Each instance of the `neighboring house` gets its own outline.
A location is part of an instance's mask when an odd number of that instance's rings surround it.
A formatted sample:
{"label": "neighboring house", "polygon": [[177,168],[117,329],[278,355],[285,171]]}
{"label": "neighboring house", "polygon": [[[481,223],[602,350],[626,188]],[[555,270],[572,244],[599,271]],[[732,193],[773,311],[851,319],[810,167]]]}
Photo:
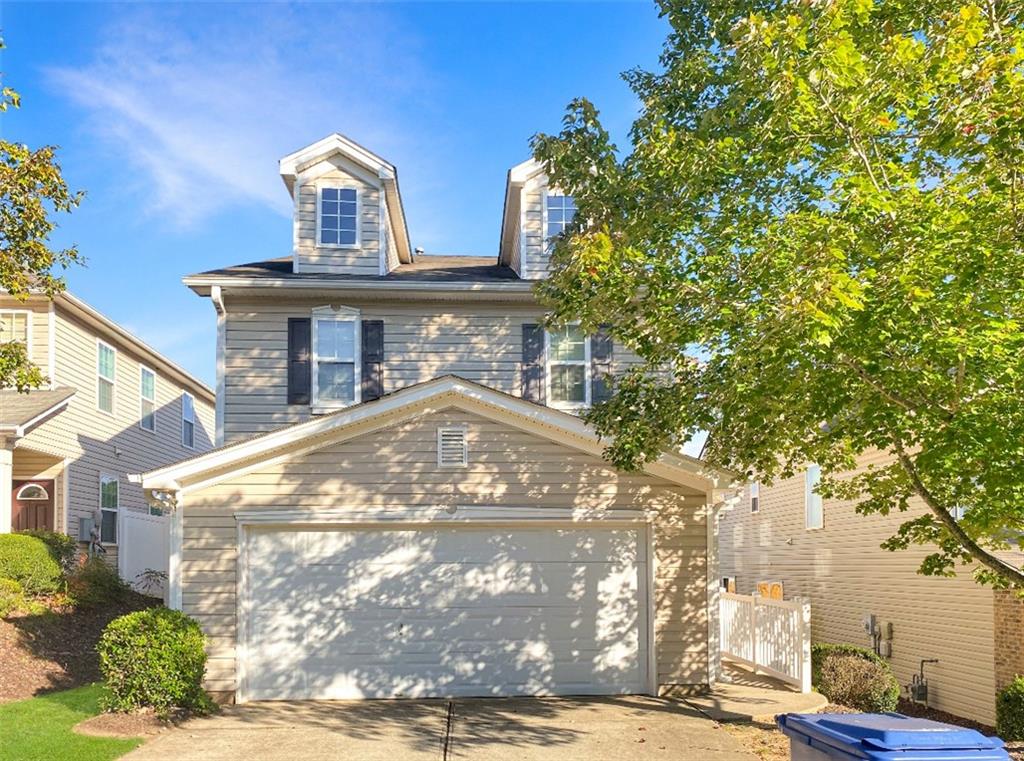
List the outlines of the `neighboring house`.
{"label": "neighboring house", "polygon": [[295,203],[293,256],[220,269],[184,278],[187,285],[213,302],[218,319],[218,450],[141,476],[153,501],[175,506],[172,528],[171,604],[197,618],[210,638],[207,687],[224,698],[251,699],[651,693],[713,681],[717,667],[717,581],[709,519],[718,500],[716,477],[693,458],[667,454],[638,473],[621,473],[601,459],[603,444],[576,414],[608,391],[605,378],[636,359],[601,332],[587,337],[576,326],[545,334],[532,286],[547,271],[548,239],[572,219],[572,200],[548,188],[539,166],[529,161],[509,173],[499,257],[416,256],[410,246],[395,167],[337,134],[280,160],[280,172]]}
{"label": "neighboring house", "polygon": [[[925,546],[892,553],[879,547],[904,522],[927,509],[916,499],[907,513],[894,512],[887,516],[856,514],[853,502],[824,499],[813,491],[821,472],[813,465],[798,475],[769,485],[749,485],[738,505],[721,513],[719,532],[720,571],[726,577],[735,578],[738,593],[753,594],[760,582],[782,582],[785,596],[810,598],[813,642],[852,643],[874,649],[888,659],[901,685],[907,686],[920,671],[922,659],[939,659],[924,666],[932,707],[993,725],[996,691],[1024,669],[1024,602],[973,582],[969,568],[954,578],[929,577],[916,573],[922,559],[930,550]],[[859,467],[888,462],[883,452],[862,456]],[[874,615],[878,635],[873,637],[865,623]]]}
{"label": "neighboring house", "polygon": [[214,395],[211,389],[67,291],[51,301],[39,295],[22,302],[10,297],[0,298],[0,342],[20,341],[27,345],[29,356],[49,380],[46,386],[23,394],[14,389],[0,389],[0,533],[29,529],[50,529],[88,540],[90,524],[97,527],[107,559],[115,564],[121,543],[120,526],[124,511],[150,511],[140,486],[129,482],[127,475],[204,452],[212,446]]}

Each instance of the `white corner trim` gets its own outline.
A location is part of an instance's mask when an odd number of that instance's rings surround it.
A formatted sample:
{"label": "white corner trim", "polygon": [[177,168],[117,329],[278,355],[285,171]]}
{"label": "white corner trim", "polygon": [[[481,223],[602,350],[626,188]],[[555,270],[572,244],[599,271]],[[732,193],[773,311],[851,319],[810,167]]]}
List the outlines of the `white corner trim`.
{"label": "white corner trim", "polygon": [[184,497],[179,494],[177,498],[177,505],[171,513],[169,531],[168,586],[168,607],[175,610],[182,610],[182,574],[183,524],[183,513],[185,505]]}
{"label": "white corner trim", "polygon": [[56,375],[56,314],[54,302],[51,300],[48,305],[48,370],[49,388],[52,389],[57,386]]}
{"label": "white corner trim", "polygon": [[707,613],[707,678],[709,686],[713,686],[719,679],[720,650],[719,639],[719,621],[718,608],[719,604],[717,574],[717,533],[716,528],[717,512],[711,504],[709,494],[706,509],[706,591]]}
{"label": "white corner trim", "polygon": [[226,307],[221,286],[213,286],[211,290],[211,300],[215,309],[217,324],[216,347],[215,432],[215,446],[222,446],[224,437],[224,424],[226,393]]}

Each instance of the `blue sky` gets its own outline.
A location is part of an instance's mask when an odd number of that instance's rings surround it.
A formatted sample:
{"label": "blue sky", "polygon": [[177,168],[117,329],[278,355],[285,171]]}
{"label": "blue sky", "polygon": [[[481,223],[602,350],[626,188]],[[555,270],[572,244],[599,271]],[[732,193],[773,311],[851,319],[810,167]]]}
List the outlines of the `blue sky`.
{"label": "blue sky", "polygon": [[214,314],[211,306],[181,285],[181,277],[194,271],[289,254],[291,239],[289,196],[277,173],[278,158],[336,130],[356,140],[398,166],[413,245],[432,253],[496,254],[505,170],[528,157],[528,138],[537,131],[557,131],[568,100],[583,94],[595,101],[620,145],[639,106],[619,75],[633,66],[654,67],[668,27],[651,2],[291,4],[41,4],[4,1],[0,21],[7,46],[0,63],[6,82],[22,94],[22,109],[3,115],[0,129],[7,140],[60,146],[59,159],[71,186],[88,194],[79,210],[60,219],[55,244],[77,243],[88,263],[67,273],[71,290],[208,382],[214,379]]}

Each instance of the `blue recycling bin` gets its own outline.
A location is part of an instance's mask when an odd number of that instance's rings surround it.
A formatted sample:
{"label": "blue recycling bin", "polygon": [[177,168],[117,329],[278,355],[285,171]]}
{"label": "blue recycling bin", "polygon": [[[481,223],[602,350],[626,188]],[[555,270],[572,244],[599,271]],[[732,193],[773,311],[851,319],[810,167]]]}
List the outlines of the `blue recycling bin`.
{"label": "blue recycling bin", "polygon": [[783,714],[776,717],[779,727],[790,739],[791,761],[1008,761],[1008,754],[999,738],[985,736],[974,730],[934,721],[910,717],[896,713],[864,714]]}

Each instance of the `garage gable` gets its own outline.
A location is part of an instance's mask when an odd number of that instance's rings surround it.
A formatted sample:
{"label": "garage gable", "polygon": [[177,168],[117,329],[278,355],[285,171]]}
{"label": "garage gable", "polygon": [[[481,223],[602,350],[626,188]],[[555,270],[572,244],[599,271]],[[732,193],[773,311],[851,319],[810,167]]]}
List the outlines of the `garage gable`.
{"label": "garage gable", "polygon": [[[456,408],[533,436],[600,459],[605,445],[589,426],[577,416],[538,405],[453,376],[445,377],[407,388],[377,400],[211,451],[198,457],[144,474],[140,478],[146,490],[188,493],[201,490],[228,479],[322,449],[334,443],[378,431],[438,409]],[[645,463],[644,473],[704,493],[725,485],[730,475],[709,470],[702,462],[681,455],[665,454],[656,461]]]}
{"label": "garage gable", "polygon": [[[625,509],[669,511],[683,507],[686,502],[704,504],[705,493],[650,474],[620,472],[600,457],[453,405],[373,430],[322,444],[317,448],[255,465],[189,493],[188,506],[219,505],[224,499],[241,498],[251,507],[324,508],[461,505],[547,506],[582,510]],[[465,437],[466,465],[451,468],[438,463],[439,431],[458,431]]]}

